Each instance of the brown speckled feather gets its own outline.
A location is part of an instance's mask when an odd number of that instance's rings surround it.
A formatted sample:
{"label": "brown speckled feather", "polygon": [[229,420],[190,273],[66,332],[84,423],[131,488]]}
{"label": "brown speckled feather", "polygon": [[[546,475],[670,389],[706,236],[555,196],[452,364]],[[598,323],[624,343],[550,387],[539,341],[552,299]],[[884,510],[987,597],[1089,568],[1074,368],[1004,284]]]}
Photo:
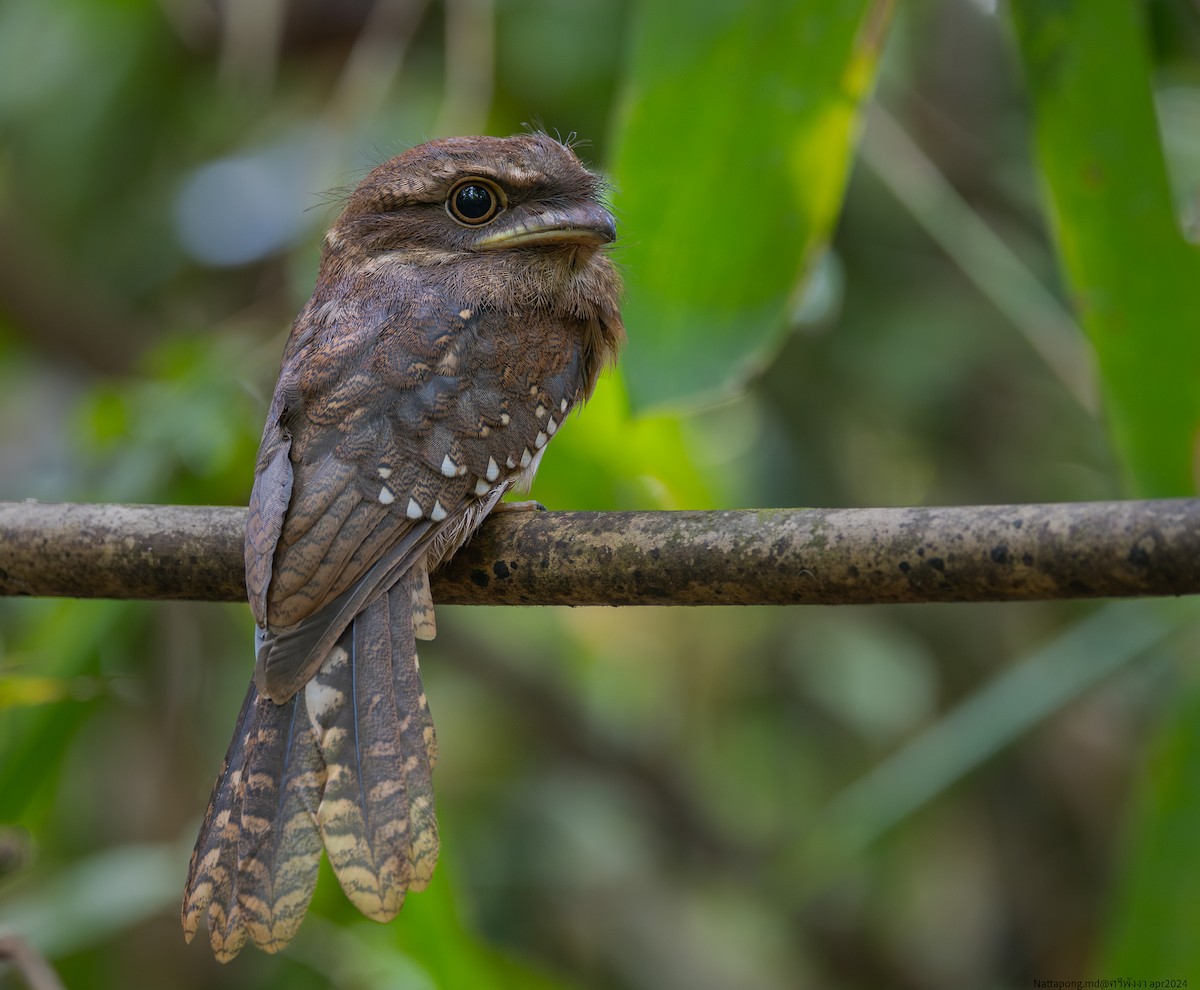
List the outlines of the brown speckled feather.
{"label": "brown speckled feather", "polygon": [[348,896],[369,917],[385,921],[398,911],[407,890],[425,886],[438,851],[431,776],[437,746],[419,675],[414,635],[429,639],[436,630],[426,573],[465,542],[509,487],[528,482],[568,413],[587,399],[624,338],[618,310],[619,278],[601,248],[615,236],[610,215],[597,203],[598,183],[566,147],[540,133],[510,138],[459,138],[422,145],[377,168],[365,179],[328,235],[315,292],[292,328],[260,447],[246,533],[247,586],[259,632],[256,672],[194,853],[182,910],[189,939],[205,911],[217,958],[232,958],[247,938],[270,952],[283,947],[299,926],[311,895],[323,845]]}
{"label": "brown speckled feather", "polygon": [[239,841],[246,747],[254,718],[256,693],[252,684],[243,704],[221,772],[215,785],[190,862],[182,913],[182,920],[185,936],[190,942],[206,912],[212,950],[218,959],[224,961],[234,958],[244,943],[246,932],[237,918],[236,899],[237,854]]}
{"label": "brown speckled feather", "polygon": [[237,901],[242,923],[255,943],[267,951],[277,951],[289,942],[301,923],[315,886],[322,844],[317,824],[318,804],[325,785],[327,771],[316,743],[316,736],[302,692],[289,703],[278,706],[266,699],[256,699],[257,730],[247,750],[238,850]]}

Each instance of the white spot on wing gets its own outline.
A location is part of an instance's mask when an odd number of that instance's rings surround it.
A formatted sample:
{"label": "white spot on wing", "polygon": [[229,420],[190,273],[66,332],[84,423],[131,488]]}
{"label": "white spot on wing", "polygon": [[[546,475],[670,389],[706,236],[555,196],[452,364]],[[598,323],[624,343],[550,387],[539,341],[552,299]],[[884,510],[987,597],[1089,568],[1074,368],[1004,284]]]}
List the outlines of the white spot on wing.
{"label": "white spot on wing", "polygon": [[501,425],[505,426],[509,425],[511,421],[511,416],[507,413],[502,413],[500,419]]}
{"label": "white spot on wing", "polygon": [[468,308],[464,308],[458,314],[461,319],[465,321],[470,319],[473,314],[472,310]]}
{"label": "white spot on wing", "polygon": [[516,468],[516,462],[513,456],[509,455],[506,459],[506,467],[511,470]]}
{"label": "white spot on wing", "polygon": [[378,469],[378,474],[380,478],[386,480],[392,475],[392,468],[385,466],[380,466]]}
{"label": "white spot on wing", "polygon": [[379,502],[384,505],[390,505],[395,501],[395,497],[391,490],[386,485],[381,487],[378,497]]}
{"label": "white spot on wing", "polygon": [[548,435],[543,431],[539,431],[535,438],[535,446],[540,449],[540,448],[544,447],[548,440]]}
{"label": "white spot on wing", "polygon": [[431,512],[430,517],[434,522],[439,522],[445,519],[447,515],[446,509],[441,505],[440,501],[435,499]]}
{"label": "white spot on wing", "polygon": [[423,514],[421,506],[414,498],[410,497],[406,510],[406,516],[411,519],[420,519]]}
{"label": "white spot on wing", "polygon": [[560,411],[565,414],[568,408],[568,402],[566,398],[562,398],[560,405]]}
{"label": "white spot on wing", "polygon": [[544,419],[547,413],[546,407],[540,403],[536,406],[535,413],[538,419]]}
{"label": "white spot on wing", "polygon": [[526,446],[523,450],[519,465],[523,468],[528,467],[528,466],[532,459],[532,454]]}
{"label": "white spot on wing", "polygon": [[441,466],[441,473],[446,477],[451,478],[456,476],[459,472],[459,467],[448,453],[445,456]]}
{"label": "white spot on wing", "polygon": [[475,486],[474,492],[478,496],[486,496],[491,489],[490,483],[484,478],[479,478]]}
{"label": "white spot on wing", "polygon": [[553,436],[558,428],[558,424],[552,416],[547,423],[546,430],[549,435]]}
{"label": "white spot on wing", "polygon": [[498,478],[499,472],[499,467],[493,456],[489,458],[486,473],[486,479],[490,482],[494,481]]}

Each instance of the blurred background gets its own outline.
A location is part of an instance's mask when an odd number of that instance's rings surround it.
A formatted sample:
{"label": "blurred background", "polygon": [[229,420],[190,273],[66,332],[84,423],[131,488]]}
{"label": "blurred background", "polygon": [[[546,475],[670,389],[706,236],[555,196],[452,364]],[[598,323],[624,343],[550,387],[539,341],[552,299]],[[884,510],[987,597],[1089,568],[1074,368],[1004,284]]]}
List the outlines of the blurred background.
{"label": "blurred background", "polygon": [[[998,9],[986,0],[659,3],[610,0],[6,0],[0,3],[0,499],[246,504],[260,429],[290,321],[313,287],[320,239],[346,193],[371,166],[431,136],[539,128],[580,139],[579,154],[609,176],[628,288],[626,360],[556,441],[533,495],[555,510],[1008,503],[1192,494],[1199,382],[1193,246],[1200,161],[1200,15],[1191,0],[1089,0]],[[279,957],[248,949],[229,967],[214,962],[203,935],[186,947],[176,914],[191,847],[251,669],[251,616],[242,605],[0,600],[0,932],[16,933],[50,959],[68,987],[736,988],[1028,988],[1034,979],[1197,979],[1200,800],[1200,609],[1195,602],[726,609],[439,609],[439,637],[421,656],[442,749],[435,780],[444,847],[434,882],[385,927],[361,919],[326,870],[298,939]],[[1071,149],[1093,136],[1104,153],[1093,170],[1072,169]],[[1136,276],[1118,333],[1103,308]],[[0,987],[23,985],[0,963]]]}

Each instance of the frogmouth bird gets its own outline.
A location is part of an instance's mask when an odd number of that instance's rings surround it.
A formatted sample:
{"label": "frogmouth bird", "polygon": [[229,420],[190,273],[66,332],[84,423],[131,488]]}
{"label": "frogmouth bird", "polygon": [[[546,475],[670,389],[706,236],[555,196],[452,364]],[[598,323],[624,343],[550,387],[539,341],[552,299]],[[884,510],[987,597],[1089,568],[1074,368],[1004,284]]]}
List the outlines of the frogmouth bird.
{"label": "frogmouth bird", "polygon": [[568,147],[544,134],[456,138],[421,144],[370,171],[326,236],[315,291],[291,328],[259,450],[245,537],[246,582],[257,630],[255,671],[191,858],[181,914],[189,941],[206,915],[212,949],[220,960],[232,959],[248,940],[272,953],[293,938],[312,897],[323,848],[349,900],[374,921],[392,920],[408,891],[426,886],[439,853],[431,777],[436,755],[435,734],[420,680],[415,642],[436,632],[427,574],[464,544],[509,488],[527,486],[566,416],[586,400],[625,339],[619,311],[620,279],[604,248],[615,238],[614,220],[599,200],[601,184]]}

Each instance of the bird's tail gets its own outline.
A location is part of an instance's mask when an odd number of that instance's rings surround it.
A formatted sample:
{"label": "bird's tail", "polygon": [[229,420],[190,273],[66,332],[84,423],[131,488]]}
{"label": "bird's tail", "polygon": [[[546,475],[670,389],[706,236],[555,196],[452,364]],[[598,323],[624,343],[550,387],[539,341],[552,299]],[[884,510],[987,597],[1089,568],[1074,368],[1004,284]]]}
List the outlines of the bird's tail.
{"label": "bird's tail", "polygon": [[439,852],[431,779],[437,743],[420,679],[413,632],[413,576],[406,575],[355,618],[308,685],[283,706],[259,696],[252,681],[192,855],[182,909],[184,935],[190,942],[206,910],[211,945],[217,958],[226,962],[238,953],[248,938],[267,952],[277,952],[293,937],[311,901],[323,846],[347,896],[369,918],[388,921],[400,910],[407,889],[422,889],[430,878]]}

